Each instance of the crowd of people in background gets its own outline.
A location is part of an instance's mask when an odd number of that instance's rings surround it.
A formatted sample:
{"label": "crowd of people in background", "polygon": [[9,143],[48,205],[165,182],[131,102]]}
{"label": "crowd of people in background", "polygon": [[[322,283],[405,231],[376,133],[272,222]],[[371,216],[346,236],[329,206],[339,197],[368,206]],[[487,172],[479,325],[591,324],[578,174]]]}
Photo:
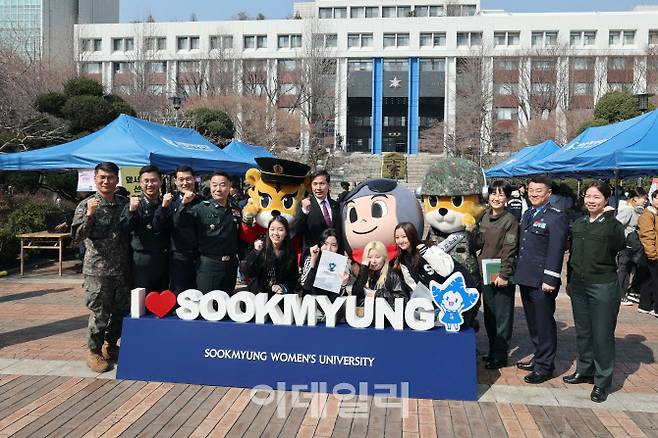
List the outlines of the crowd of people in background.
{"label": "crowd of people in background", "polygon": [[[393,258],[382,241],[370,241],[364,248],[361,266],[345,270],[339,294],[329,293],[315,286],[318,263],[323,251],[345,254],[341,229],[341,203],[330,198],[330,175],[322,170],[310,175],[310,193],[301,202],[292,226],[284,216],[274,214],[263,237],[247,248],[238,236],[242,222],[240,200],[228,174],[216,171],[210,178],[206,197],[197,193],[197,176],[191,167],[179,167],[172,176],[177,191],[162,195],[163,175],[156,166],[144,166],[139,173],[141,195],[128,197],[117,194],[119,168],[112,163],[100,163],[95,170],[96,192],[78,205],[71,228],[75,239],[85,243],[83,270],[87,304],[91,312],[88,330],[88,367],[97,372],[107,371],[118,356],[121,318],[129,312],[129,289],[141,286],[148,291],[170,289],[176,294],[193,287],[204,292],[218,289],[233,295],[239,270],[251,293],[284,294],[291,293],[336,296],[354,294],[361,302],[368,297],[381,297],[392,303],[397,297],[407,301],[419,283],[442,282],[454,271],[462,272],[467,285],[477,284],[467,270],[430,240],[422,240],[414,224],[404,222],[396,225],[394,235],[397,252]],[[482,284],[484,323],[490,346],[484,358],[486,369],[507,367],[512,335],[516,285],[519,289],[534,353],[531,360],[516,362],[518,368],[529,371],[524,380],[532,385],[554,378],[558,330],[554,316],[557,295],[561,285],[564,253],[569,250],[566,290],[571,297],[579,357],[575,374],[563,377],[566,384],[593,383],[592,401],[605,401],[614,370],[614,335],[619,307],[639,300],[638,312],[658,317],[658,190],[649,196],[640,188],[632,189],[616,211],[609,205],[613,190],[605,182],[594,182],[586,188],[583,201],[585,214],[568,217],[562,209],[571,209],[575,201],[552,191],[553,184],[547,176],[534,176],[526,186],[513,187],[501,179],[489,184],[487,209],[472,235],[478,259],[501,259],[500,271],[490,284]],[[303,236],[303,251],[298,255],[291,237]],[[344,184],[339,199],[346,199],[350,184]]]}

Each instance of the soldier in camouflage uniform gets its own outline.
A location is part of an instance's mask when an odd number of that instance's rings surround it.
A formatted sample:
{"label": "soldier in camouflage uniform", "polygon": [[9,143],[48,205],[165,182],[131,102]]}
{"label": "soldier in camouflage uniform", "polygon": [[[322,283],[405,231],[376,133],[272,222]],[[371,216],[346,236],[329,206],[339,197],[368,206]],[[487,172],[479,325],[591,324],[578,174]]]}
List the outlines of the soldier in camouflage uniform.
{"label": "soldier in camouflage uniform", "polygon": [[160,170],[155,166],[150,165],[141,168],[139,172],[139,183],[143,195],[131,197],[128,205],[125,206],[122,215],[122,222],[126,223],[130,231],[130,241],[132,265],[132,288],[145,288],[147,293],[151,291],[162,291],[168,288],[169,284],[168,265],[169,234],[170,230],[167,224],[156,228],[154,220],[155,213],[161,205],[160,192],[162,179]]}
{"label": "soldier in camouflage uniform", "polygon": [[[422,196],[425,221],[430,227],[427,238],[435,242],[437,246],[452,256],[453,260],[466,268],[476,283],[476,287],[480,290],[481,278],[480,269],[478,264],[474,239],[477,221],[484,211],[480,201],[486,182],[481,168],[471,161],[458,158],[443,158],[435,162],[427,171],[420,190]],[[479,304],[464,314],[465,321],[471,326],[478,327],[476,318]]]}
{"label": "soldier in camouflage uniform", "polygon": [[77,241],[84,241],[86,248],[83,264],[84,286],[86,293],[86,304],[91,312],[88,325],[88,352],[87,365],[95,372],[105,372],[111,368],[109,360],[116,361],[118,357],[118,343],[121,333],[122,318],[129,313],[130,295],[127,283],[128,253],[128,235],[120,219],[123,208],[128,202],[127,198],[115,194],[118,181],[119,168],[113,163],[105,162],[97,165],[95,169],[95,181],[97,192],[81,202],[76,208],[72,225],[73,238]]}

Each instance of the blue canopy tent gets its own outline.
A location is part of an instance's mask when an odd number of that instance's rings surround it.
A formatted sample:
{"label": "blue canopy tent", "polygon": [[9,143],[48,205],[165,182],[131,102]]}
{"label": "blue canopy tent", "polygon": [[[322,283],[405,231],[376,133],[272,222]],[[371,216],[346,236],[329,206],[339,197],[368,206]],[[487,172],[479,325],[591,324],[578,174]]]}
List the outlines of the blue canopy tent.
{"label": "blue canopy tent", "polygon": [[26,152],[0,154],[0,170],[56,170],[90,168],[103,161],[112,161],[120,167],[139,167],[150,164],[158,166],[162,171],[171,172],[181,165],[187,165],[199,172],[211,172],[217,170],[222,170],[232,174],[241,174],[253,165],[250,161],[232,156],[215,146],[194,130],[167,126],[139,119],[123,114],[100,130],[82,138],[64,144]]}
{"label": "blue canopy tent", "polygon": [[262,157],[269,157],[274,158],[275,156],[265,147],[253,145],[241,142],[238,140],[233,139],[228,145],[223,148],[223,151],[233,157],[239,158],[242,161],[247,161],[253,166],[257,166],[257,165],[254,159]]}
{"label": "blue canopy tent", "polygon": [[658,109],[634,118],[605,126],[589,128],[559,150],[541,160],[530,163],[518,170],[521,175],[529,175],[545,173],[560,177],[630,177],[658,173]]}
{"label": "blue canopy tent", "polygon": [[490,178],[493,177],[500,177],[507,178],[517,176],[517,169],[521,168],[526,165],[533,162],[544,158],[560,149],[559,145],[552,140],[548,140],[535,146],[529,146],[520,150],[502,162],[486,171],[486,176]]}

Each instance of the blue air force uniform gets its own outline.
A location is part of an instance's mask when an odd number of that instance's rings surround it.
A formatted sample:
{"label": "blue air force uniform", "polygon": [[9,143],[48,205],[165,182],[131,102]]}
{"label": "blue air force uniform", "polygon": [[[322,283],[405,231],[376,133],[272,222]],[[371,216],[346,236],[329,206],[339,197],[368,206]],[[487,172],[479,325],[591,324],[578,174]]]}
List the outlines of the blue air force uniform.
{"label": "blue air force uniform", "polygon": [[[534,346],[534,372],[540,375],[552,375],[554,371],[554,362],[557,344],[557,329],[554,317],[556,299],[560,284],[560,279],[569,226],[567,216],[559,210],[547,204],[529,209],[524,214],[520,223],[518,261],[515,277],[516,283],[520,286],[523,305],[531,340]],[[554,286],[555,290],[549,293],[542,291],[542,283]]]}

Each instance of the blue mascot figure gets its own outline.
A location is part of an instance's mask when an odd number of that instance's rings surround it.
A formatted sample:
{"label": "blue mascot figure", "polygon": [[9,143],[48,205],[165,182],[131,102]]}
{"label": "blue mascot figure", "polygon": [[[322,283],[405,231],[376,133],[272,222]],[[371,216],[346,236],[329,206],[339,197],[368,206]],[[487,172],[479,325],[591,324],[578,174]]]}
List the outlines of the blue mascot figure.
{"label": "blue mascot figure", "polygon": [[479,297],[479,291],[475,288],[467,288],[462,272],[454,272],[442,285],[432,280],[430,287],[435,304],[439,307],[440,311],[439,316],[439,320],[444,326],[446,331],[452,333],[459,332],[461,325],[465,322],[462,313],[474,307],[478,301]]}

